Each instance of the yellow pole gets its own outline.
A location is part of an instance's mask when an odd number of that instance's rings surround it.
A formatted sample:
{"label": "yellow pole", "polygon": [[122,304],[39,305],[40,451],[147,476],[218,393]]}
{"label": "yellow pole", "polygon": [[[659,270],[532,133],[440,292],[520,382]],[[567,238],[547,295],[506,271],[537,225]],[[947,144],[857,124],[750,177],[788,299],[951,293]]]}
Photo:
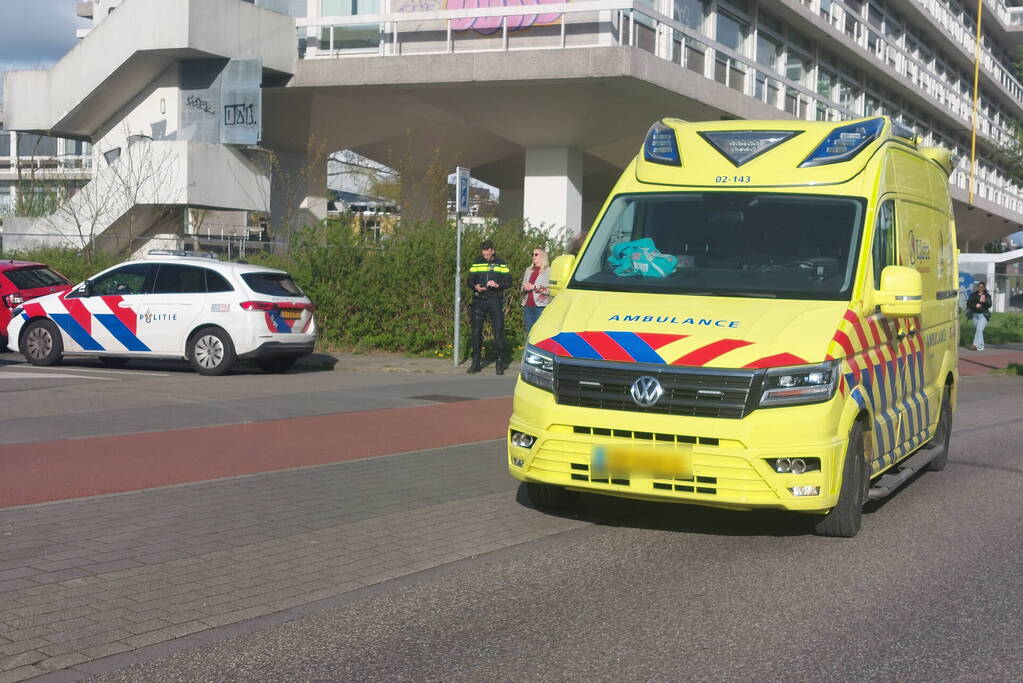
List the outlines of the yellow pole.
{"label": "yellow pole", "polygon": [[973,97],[971,124],[971,150],[968,203],[972,205],[974,197],[976,172],[976,146],[979,91],[979,71],[981,52],[982,24],[983,0],[978,0],[977,7],[977,22],[975,53]]}

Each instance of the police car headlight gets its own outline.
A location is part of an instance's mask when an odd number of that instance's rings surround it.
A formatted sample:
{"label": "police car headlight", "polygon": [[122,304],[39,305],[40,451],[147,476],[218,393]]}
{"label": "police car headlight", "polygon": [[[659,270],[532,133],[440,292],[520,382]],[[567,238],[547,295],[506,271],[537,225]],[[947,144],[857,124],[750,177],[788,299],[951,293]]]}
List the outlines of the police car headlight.
{"label": "police car headlight", "polygon": [[823,364],[772,369],[768,371],[765,377],[760,403],[761,407],[781,406],[823,402],[830,400],[835,393],[839,375],[839,361],[835,360]]}
{"label": "police car headlight", "polygon": [[521,377],[524,382],[542,389],[553,392],[554,384],[554,355],[527,344],[524,351],[521,367]]}

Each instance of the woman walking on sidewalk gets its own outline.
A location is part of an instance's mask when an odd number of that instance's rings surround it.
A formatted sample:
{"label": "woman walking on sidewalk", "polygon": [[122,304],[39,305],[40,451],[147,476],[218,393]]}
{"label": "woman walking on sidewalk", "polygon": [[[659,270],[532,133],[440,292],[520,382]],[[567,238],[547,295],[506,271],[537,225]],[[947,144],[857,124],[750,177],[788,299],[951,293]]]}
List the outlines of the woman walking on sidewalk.
{"label": "woman walking on sidewalk", "polygon": [[983,281],[978,281],[975,286],[975,290],[970,296],[967,302],[967,313],[972,319],[976,327],[973,343],[969,345],[969,349],[983,351],[985,346],[983,333],[990,318],[991,297]]}

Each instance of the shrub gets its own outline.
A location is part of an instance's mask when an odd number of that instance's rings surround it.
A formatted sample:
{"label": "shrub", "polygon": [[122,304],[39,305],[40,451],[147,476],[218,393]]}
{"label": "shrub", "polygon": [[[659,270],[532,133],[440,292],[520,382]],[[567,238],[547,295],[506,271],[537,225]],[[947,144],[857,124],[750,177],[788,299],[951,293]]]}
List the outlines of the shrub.
{"label": "shrub", "polygon": [[[1023,314],[1017,313],[993,313],[991,319],[985,329],[984,334],[986,344],[999,344],[1019,342],[1023,342]],[[974,336],[975,324],[964,316],[960,320],[960,344],[964,346],[971,344]]]}
{"label": "shrub", "polygon": [[67,247],[40,247],[31,249],[8,252],[3,253],[3,260],[13,259],[38,262],[46,264],[64,275],[74,283],[78,283],[123,260],[122,258],[99,253],[93,255],[91,263],[81,251]]}
{"label": "shrub", "polygon": [[[264,255],[249,260],[288,270],[317,306],[317,318],[322,342],[329,348],[348,347],[358,350],[379,349],[449,356],[453,335],[455,227],[449,224],[421,223],[401,225],[391,237],[377,244],[361,243],[353,226],[347,221],[327,221],[318,226],[300,231],[287,256]],[[536,245],[556,255],[562,252],[561,240],[530,226],[490,224],[463,229],[462,266],[461,336],[464,356],[468,353],[469,339],[468,305],[472,295],[464,285],[469,265],[479,256],[478,245],[484,239],[494,240],[496,253],[510,265],[513,285],[505,300],[507,342],[510,349],[522,344],[523,330],[518,283]]]}

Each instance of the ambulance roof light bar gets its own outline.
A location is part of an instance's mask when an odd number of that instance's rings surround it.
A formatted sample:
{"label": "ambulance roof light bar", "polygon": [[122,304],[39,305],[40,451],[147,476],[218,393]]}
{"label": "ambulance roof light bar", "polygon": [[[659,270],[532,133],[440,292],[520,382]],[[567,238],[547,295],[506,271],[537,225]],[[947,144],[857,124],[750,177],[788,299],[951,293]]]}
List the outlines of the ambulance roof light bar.
{"label": "ambulance roof light bar", "polygon": [[644,142],[644,159],[649,162],[667,165],[681,166],[680,155],[675,130],[661,121],[657,121],[650,128]]}
{"label": "ambulance roof light bar", "polygon": [[820,144],[798,167],[802,168],[837,163],[847,161],[853,158],[869,144],[880,136],[885,124],[885,118],[878,118],[852,123],[834,128]]}

